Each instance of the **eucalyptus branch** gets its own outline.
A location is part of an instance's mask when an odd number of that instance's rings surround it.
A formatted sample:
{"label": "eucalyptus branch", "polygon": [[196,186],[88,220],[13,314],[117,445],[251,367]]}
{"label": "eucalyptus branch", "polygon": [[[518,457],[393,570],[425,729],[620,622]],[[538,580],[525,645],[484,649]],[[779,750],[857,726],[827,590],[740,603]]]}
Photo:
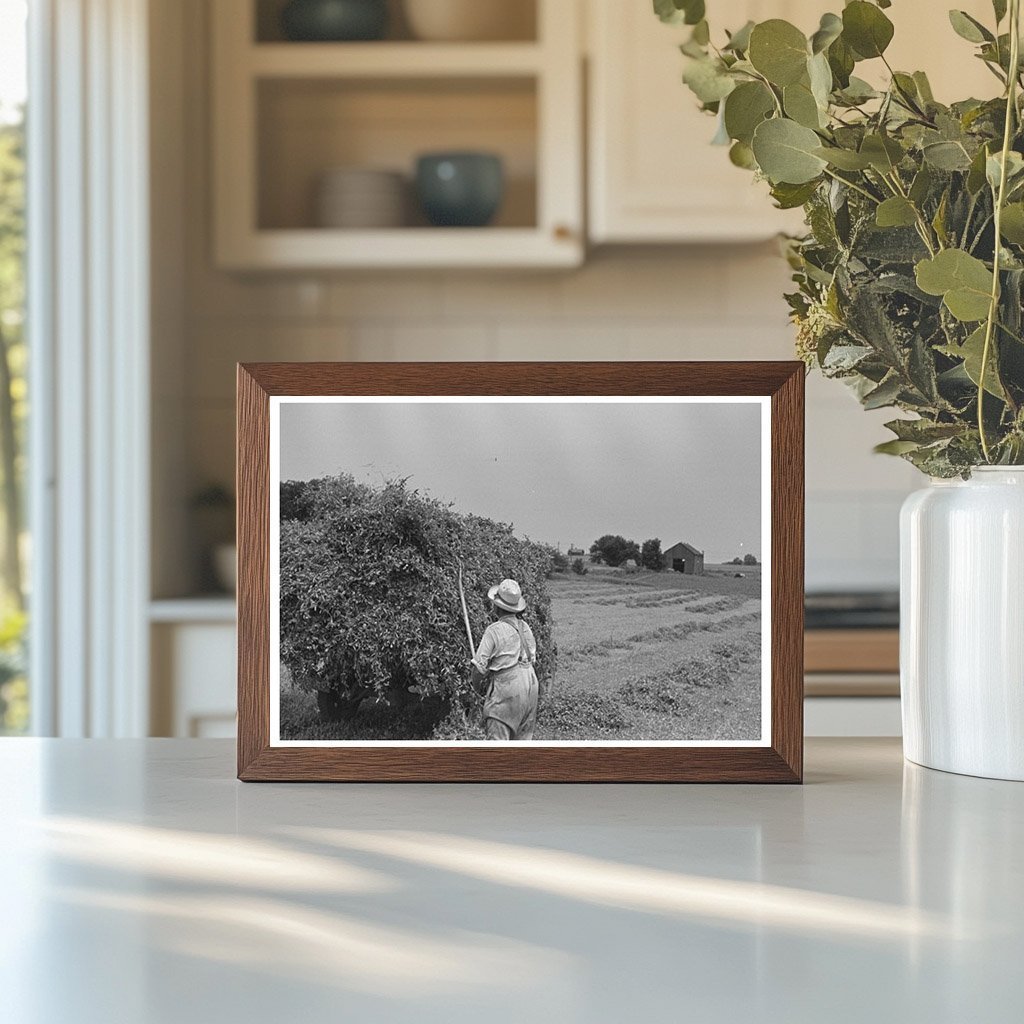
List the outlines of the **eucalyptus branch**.
{"label": "eucalyptus branch", "polygon": [[1006,109],[998,190],[995,196],[993,272],[989,311],[986,323],[978,387],[978,415],[979,433],[982,449],[986,462],[992,463],[992,455],[984,419],[985,384],[992,351],[993,336],[998,317],[1001,267],[1002,216],[1006,198],[1009,157],[1013,136],[1013,129],[1017,114],[1017,90],[1019,81],[1020,55],[1020,0],[1010,0],[1009,14],[1010,64],[1006,94]]}
{"label": "eucalyptus branch", "polygon": [[882,201],[862,187],[853,182],[838,175],[826,167],[824,170],[825,175],[862,195],[872,202],[877,206]]}
{"label": "eucalyptus branch", "polygon": [[916,227],[918,233],[932,257],[936,254],[936,245],[940,251],[943,247],[940,240],[935,235],[933,244],[932,228],[927,222],[923,214],[914,202],[909,197],[898,176],[898,172],[894,169],[890,176],[882,175],[883,179],[888,181],[899,197],[907,201],[914,213],[917,222]]}

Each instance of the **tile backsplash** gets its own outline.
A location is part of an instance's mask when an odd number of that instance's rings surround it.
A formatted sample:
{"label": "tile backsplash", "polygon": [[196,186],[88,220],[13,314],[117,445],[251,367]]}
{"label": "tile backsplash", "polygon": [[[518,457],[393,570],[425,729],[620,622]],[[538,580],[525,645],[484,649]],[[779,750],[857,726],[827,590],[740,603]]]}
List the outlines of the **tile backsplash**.
{"label": "tile backsplash", "polygon": [[[202,259],[190,260],[186,283],[186,346],[190,370],[185,379],[187,462],[197,484],[230,479],[233,471],[233,391],[235,361],[339,359],[376,360],[715,359],[792,358],[792,333],[781,296],[787,285],[787,269],[770,244],[761,247],[649,248],[595,253],[586,266],[574,272],[520,273],[414,272],[312,277],[235,277],[216,272]],[[905,495],[917,484],[915,470],[898,460],[872,455],[871,446],[885,438],[885,412],[866,414],[840,384],[808,378],[807,435],[807,581],[810,589],[896,587],[898,509]]]}

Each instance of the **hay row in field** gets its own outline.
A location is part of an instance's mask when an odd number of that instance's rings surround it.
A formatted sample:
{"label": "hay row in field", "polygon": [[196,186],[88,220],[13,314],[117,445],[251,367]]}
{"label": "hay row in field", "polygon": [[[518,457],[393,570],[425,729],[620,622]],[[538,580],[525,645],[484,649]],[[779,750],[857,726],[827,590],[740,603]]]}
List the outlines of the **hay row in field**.
{"label": "hay row in field", "polygon": [[722,618],[690,621],[637,633],[625,638],[610,637],[574,650],[571,653],[579,657],[586,657],[607,655],[614,651],[646,644],[681,640],[697,632],[720,633],[736,629],[743,629],[760,623],[760,614],[754,612]]}

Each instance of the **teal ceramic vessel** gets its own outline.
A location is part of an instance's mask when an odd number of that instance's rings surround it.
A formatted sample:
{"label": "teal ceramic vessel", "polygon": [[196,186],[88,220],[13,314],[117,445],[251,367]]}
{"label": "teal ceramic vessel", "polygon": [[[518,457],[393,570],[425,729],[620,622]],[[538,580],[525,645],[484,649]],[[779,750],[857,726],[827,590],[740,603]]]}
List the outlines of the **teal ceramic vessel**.
{"label": "teal ceramic vessel", "polygon": [[366,41],[382,39],[386,31],[388,20],[387,0],[292,0],[282,9],[281,20],[282,28],[287,40],[327,42],[340,41]]}
{"label": "teal ceramic vessel", "polygon": [[491,222],[500,207],[505,191],[503,163],[498,155],[479,152],[449,152],[423,155],[417,162],[416,185],[419,200],[430,223],[436,226],[465,227],[481,227]]}

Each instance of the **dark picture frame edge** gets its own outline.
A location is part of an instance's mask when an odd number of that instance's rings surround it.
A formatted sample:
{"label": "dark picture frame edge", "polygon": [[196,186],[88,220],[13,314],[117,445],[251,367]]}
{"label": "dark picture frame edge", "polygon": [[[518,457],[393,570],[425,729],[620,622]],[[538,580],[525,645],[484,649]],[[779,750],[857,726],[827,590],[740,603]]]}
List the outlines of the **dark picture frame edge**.
{"label": "dark picture frame edge", "polygon": [[[771,362],[513,363],[256,363],[237,365],[238,705],[237,769],[241,781],[602,782],[802,783],[803,772],[804,395],[805,367],[798,361]],[[623,746],[619,747],[410,747],[274,747],[270,745],[270,549],[270,398],[280,396],[342,396],[346,395],[641,396],[763,396],[771,399],[772,531],[771,746],[760,747]]]}

